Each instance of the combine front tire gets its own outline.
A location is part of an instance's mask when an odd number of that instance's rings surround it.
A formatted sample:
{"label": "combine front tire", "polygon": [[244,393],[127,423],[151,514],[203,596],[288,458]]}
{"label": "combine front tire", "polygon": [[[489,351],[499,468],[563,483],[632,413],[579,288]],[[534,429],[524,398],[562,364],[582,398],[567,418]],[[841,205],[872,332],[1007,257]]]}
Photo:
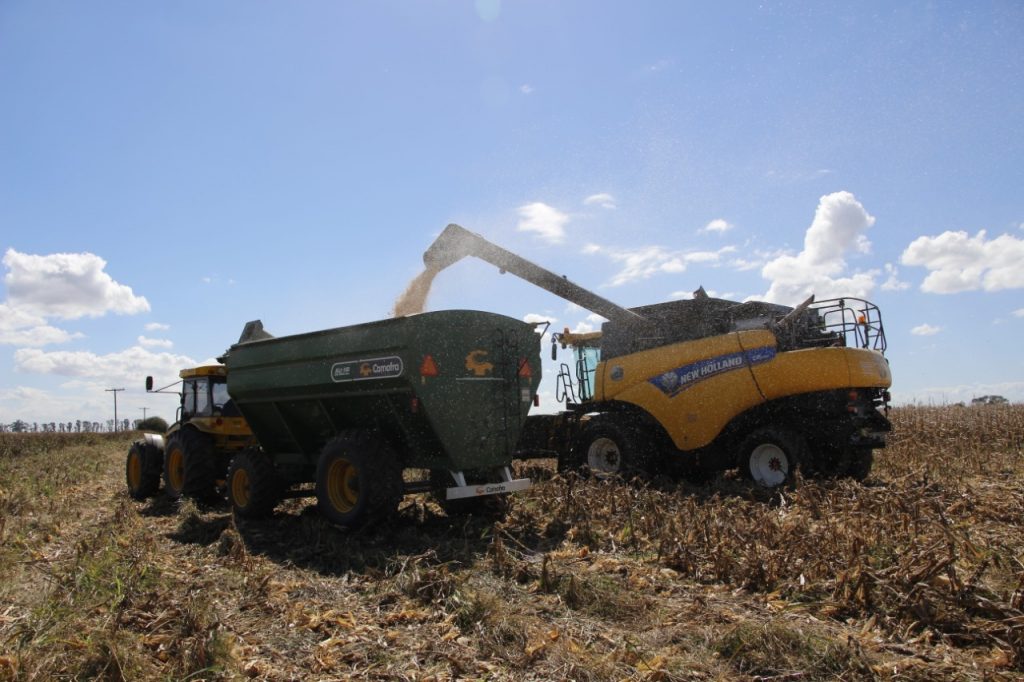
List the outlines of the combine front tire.
{"label": "combine front tire", "polygon": [[786,430],[770,428],[762,428],[754,431],[745,438],[739,449],[739,466],[743,474],[764,488],[775,488],[792,482],[795,472],[804,456],[806,446],[803,437],[796,433]]}
{"label": "combine front tire", "polygon": [[177,499],[183,496],[202,500],[213,498],[216,487],[216,479],[213,455],[213,445],[208,436],[192,429],[178,430],[167,439],[164,461],[164,482],[166,491],[170,497]]}
{"label": "combine front tire", "polygon": [[136,442],[130,447],[126,462],[126,481],[129,495],[136,500],[143,500],[153,495],[159,490],[161,469],[160,452],[155,446],[142,442]]}
{"label": "combine front tire", "polygon": [[234,457],[229,468],[227,489],[229,500],[235,513],[245,518],[260,518],[269,516],[280,499],[280,485],[276,470],[267,456],[258,451],[245,450]]}
{"label": "combine front tire", "polygon": [[573,462],[577,467],[585,464],[592,475],[599,478],[644,476],[649,473],[648,450],[644,442],[634,430],[620,425],[608,420],[600,420],[592,423],[586,427],[575,445],[572,457]]}
{"label": "combine front tire", "polygon": [[849,477],[857,481],[864,481],[869,475],[873,465],[873,451],[871,448],[859,447],[853,449],[851,458],[847,473]]}
{"label": "combine front tire", "polygon": [[319,510],[332,523],[349,528],[375,523],[394,514],[404,492],[401,464],[395,452],[382,440],[370,433],[357,431],[337,437],[327,444],[321,454],[316,476],[316,494]]}

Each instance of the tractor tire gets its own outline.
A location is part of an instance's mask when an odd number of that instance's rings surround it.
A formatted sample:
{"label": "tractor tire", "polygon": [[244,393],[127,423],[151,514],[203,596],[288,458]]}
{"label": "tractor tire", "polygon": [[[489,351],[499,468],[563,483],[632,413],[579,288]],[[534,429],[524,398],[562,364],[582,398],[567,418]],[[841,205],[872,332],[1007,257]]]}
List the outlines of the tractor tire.
{"label": "tractor tire", "polygon": [[607,478],[620,477],[626,479],[637,477],[646,477],[651,473],[650,448],[645,439],[633,429],[622,426],[608,419],[600,419],[586,426],[575,444],[571,455],[572,463],[578,468],[586,467],[590,475],[599,478]]}
{"label": "tractor tire", "polygon": [[873,464],[873,450],[869,448],[860,447],[852,449],[852,455],[846,475],[850,478],[859,482],[864,481],[870,474]]}
{"label": "tractor tire", "polygon": [[174,499],[178,499],[184,496],[202,501],[212,499],[216,493],[216,471],[212,440],[204,434],[190,428],[177,431],[168,438],[165,450],[163,472],[165,489],[168,495]]}
{"label": "tractor tire", "polygon": [[131,444],[126,461],[126,481],[129,495],[134,499],[142,501],[156,494],[159,490],[162,464],[160,451],[154,446],[140,441]]}
{"label": "tractor tire", "polygon": [[401,463],[392,448],[379,437],[368,431],[353,431],[332,439],[324,448],[318,462],[315,491],[320,512],[332,523],[350,529],[378,523],[394,515],[404,493]]}
{"label": "tractor tire", "polygon": [[274,508],[281,499],[281,481],[269,457],[257,449],[248,449],[236,455],[232,460],[229,468],[227,482],[227,494],[234,513],[245,518],[264,518],[272,514]]}
{"label": "tractor tire", "polygon": [[784,429],[767,427],[754,430],[743,440],[739,448],[739,468],[745,477],[766,488],[775,488],[792,483],[796,472],[806,455],[807,447],[804,438],[797,433]]}

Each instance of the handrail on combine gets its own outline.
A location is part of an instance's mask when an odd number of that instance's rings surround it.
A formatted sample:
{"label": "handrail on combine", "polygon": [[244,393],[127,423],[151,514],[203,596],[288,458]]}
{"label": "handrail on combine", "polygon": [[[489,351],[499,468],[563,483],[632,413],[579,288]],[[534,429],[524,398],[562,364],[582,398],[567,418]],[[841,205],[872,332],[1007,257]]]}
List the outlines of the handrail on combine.
{"label": "handrail on combine", "polygon": [[845,346],[874,350],[884,353],[887,345],[880,311],[876,305],[863,299],[846,297],[821,301],[811,304],[810,308],[818,313],[822,321],[821,332],[837,335],[843,339]]}

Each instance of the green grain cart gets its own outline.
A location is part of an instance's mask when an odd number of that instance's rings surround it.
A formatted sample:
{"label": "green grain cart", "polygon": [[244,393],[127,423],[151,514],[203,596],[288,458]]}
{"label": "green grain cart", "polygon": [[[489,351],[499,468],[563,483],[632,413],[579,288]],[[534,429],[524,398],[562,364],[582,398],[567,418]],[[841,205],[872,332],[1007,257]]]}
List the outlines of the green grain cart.
{"label": "green grain cart", "polygon": [[452,507],[492,495],[529,488],[529,479],[513,480],[510,466],[522,425],[535,398],[540,378],[539,336],[534,325],[493,313],[459,310],[432,312],[341,328],[282,337],[267,335],[259,322],[251,322],[221,360],[227,365],[228,392],[260,443],[234,457],[227,476],[228,496],[236,513],[245,516],[267,515],[282,497],[309,494],[296,486],[313,482],[320,511],[333,522],[351,528],[392,514],[406,493],[433,491]]}

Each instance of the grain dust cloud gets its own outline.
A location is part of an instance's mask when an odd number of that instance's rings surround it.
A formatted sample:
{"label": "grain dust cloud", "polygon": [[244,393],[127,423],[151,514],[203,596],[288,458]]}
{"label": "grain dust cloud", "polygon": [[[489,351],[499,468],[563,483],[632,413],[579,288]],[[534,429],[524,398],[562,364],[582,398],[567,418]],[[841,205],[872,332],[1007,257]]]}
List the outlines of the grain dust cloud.
{"label": "grain dust cloud", "polygon": [[404,291],[395,302],[392,313],[393,317],[402,317],[423,312],[435,277],[443,269],[429,264],[425,269],[410,282]]}

